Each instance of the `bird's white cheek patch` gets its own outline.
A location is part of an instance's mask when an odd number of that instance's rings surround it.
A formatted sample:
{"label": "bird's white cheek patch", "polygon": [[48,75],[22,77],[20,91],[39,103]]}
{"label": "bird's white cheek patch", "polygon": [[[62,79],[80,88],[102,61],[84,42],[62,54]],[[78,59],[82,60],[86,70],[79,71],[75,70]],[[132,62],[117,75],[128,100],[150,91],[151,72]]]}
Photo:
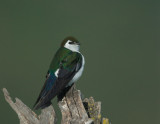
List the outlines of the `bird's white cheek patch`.
{"label": "bird's white cheek patch", "polygon": [[55,73],[55,76],[58,77],[59,69],[57,69]]}

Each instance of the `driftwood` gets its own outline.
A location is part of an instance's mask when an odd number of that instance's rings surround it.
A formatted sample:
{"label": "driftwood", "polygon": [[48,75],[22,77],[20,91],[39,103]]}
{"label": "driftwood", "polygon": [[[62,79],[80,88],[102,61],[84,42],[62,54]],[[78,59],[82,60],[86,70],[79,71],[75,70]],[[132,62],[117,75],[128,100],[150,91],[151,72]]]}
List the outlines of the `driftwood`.
{"label": "driftwood", "polygon": [[[67,92],[65,96],[62,100],[58,102],[58,105],[61,111],[62,115],[62,117],[61,124],[109,124],[109,120],[106,118],[101,119],[101,102],[95,102],[93,98],[94,97],[86,98],[82,101],[81,97],[81,93],[79,90],[75,89],[75,85],[73,85],[73,87]],[[12,108],[17,114],[19,118],[20,122],[20,124],[56,124],[57,120],[56,115],[54,109],[52,105],[41,110],[41,114],[39,116],[23,103],[20,99],[16,98],[15,97],[16,102],[14,103],[11,98],[7,90],[8,89],[3,88],[3,92],[6,100]]]}

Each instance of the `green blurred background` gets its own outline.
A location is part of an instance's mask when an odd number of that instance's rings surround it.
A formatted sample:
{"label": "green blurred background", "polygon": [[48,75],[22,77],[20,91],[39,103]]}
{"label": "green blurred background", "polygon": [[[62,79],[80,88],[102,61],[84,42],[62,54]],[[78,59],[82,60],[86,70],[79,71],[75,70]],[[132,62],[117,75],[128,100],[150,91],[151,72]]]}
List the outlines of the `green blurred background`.
{"label": "green blurred background", "polygon": [[[93,96],[98,102],[98,100],[102,102],[102,114],[110,119],[113,124],[160,124],[160,83],[159,76],[160,72],[159,59],[160,23],[160,1],[148,0],[134,0],[130,1],[124,0],[87,0],[83,1],[69,0],[1,0],[0,3],[0,89],[6,87],[13,98],[16,97],[20,98],[24,103],[30,107],[32,107],[36,99],[45,80],[45,76],[53,56],[56,51],[59,47],[61,41],[67,36],[75,36],[81,43],[81,51],[84,55],[86,60],[85,70],[82,77],[77,83],[77,88],[81,90],[85,97]],[[2,124],[18,124],[19,122],[17,116],[4,99],[2,92],[0,94],[0,119]],[[56,102],[53,103],[57,113],[58,109]]]}

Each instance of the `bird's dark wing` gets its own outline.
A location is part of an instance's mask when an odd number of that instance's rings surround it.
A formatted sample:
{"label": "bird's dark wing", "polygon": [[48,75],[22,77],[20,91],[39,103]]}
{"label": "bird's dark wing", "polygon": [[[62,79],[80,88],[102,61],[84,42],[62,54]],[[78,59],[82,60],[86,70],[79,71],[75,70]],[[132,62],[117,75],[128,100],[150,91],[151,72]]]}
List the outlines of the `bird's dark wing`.
{"label": "bird's dark wing", "polygon": [[43,108],[51,104],[51,99],[55,97],[57,95],[64,89],[74,76],[81,67],[82,63],[82,58],[81,54],[77,53],[72,53],[71,55],[67,56],[60,61],[59,70],[57,76],[58,74],[58,77],[54,76],[56,75],[50,71],[48,75],[45,83],[37,100],[34,106],[34,110],[35,109]]}
{"label": "bird's dark wing", "polygon": [[46,80],[39,95],[39,96],[36,101],[34,105],[34,109],[36,109],[41,102],[42,98],[43,100],[44,98],[51,89],[52,89],[53,85],[57,79],[57,78],[54,74],[53,72],[49,71],[48,72],[46,76]]}

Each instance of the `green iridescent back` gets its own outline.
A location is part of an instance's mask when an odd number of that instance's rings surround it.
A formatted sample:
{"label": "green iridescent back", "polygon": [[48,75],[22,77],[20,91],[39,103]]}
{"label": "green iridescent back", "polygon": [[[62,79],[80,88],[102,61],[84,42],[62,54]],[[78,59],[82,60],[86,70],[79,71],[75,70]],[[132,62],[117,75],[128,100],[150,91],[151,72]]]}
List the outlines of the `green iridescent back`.
{"label": "green iridescent back", "polygon": [[77,64],[75,63],[80,62],[82,61],[82,57],[80,53],[76,52],[72,52],[72,51],[64,47],[60,47],[58,51],[56,52],[55,56],[52,61],[50,65],[50,66],[49,70],[53,72],[54,72],[60,67],[60,63],[62,63],[63,68],[68,70],[72,69],[72,65]]}

